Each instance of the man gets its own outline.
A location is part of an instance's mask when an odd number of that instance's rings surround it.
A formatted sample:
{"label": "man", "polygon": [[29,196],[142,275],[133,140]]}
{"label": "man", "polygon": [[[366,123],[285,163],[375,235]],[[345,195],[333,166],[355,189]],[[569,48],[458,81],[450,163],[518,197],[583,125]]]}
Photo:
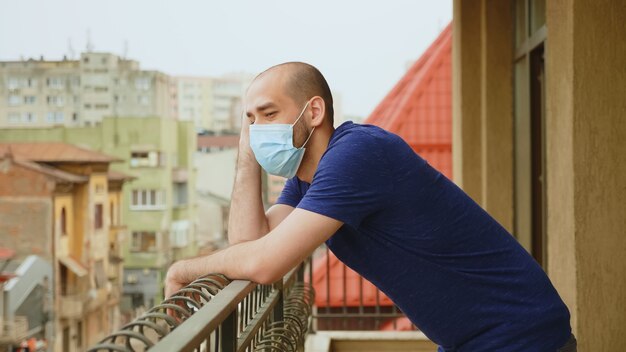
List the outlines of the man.
{"label": "man", "polygon": [[[171,267],[166,278],[166,297],[197,277],[216,272],[234,278],[269,284],[279,279],[325,242],[338,258],[378,287],[397,304],[407,317],[444,351],[540,351],[575,350],[575,340],[571,334],[568,310],[543,271],[510,234],[460,189],[416,154],[400,137],[373,126],[345,123],[334,130],[332,96],[324,77],[312,66],[302,63],[286,63],[270,68],[256,77],[245,95],[246,118],[243,124],[229,224],[229,247],[212,255],[178,262]],[[277,203],[265,213],[261,198],[261,165],[269,173],[289,178]]]}

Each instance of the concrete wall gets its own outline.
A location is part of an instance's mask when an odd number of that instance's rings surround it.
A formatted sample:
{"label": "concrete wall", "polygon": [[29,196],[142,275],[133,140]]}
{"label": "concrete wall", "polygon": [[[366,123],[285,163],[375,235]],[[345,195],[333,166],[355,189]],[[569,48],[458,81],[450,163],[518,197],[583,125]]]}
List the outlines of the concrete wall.
{"label": "concrete wall", "polygon": [[512,72],[511,68],[512,56],[512,12],[510,3],[506,1],[472,0],[455,0],[454,5],[453,44],[453,159],[454,181],[501,224],[511,232],[513,227],[513,167],[512,158],[513,148],[512,119]]}
{"label": "concrete wall", "polygon": [[[547,38],[545,42],[546,101],[545,140],[547,243],[547,272],[572,314],[572,325],[582,351],[626,351],[626,257],[626,107],[626,3],[606,0],[548,0],[546,11]],[[512,29],[511,7],[514,1],[454,0],[453,89],[453,156],[456,182],[500,222],[509,227],[512,216],[512,165],[506,159],[512,156],[511,126],[512,116]]]}
{"label": "concrete wall", "polygon": [[626,201],[626,55],[626,3],[618,1],[568,0],[547,1],[547,19],[548,33],[546,63],[548,75],[547,86],[548,150],[547,154],[548,174],[548,243],[549,273],[572,311],[581,351],[626,351],[626,266]]}

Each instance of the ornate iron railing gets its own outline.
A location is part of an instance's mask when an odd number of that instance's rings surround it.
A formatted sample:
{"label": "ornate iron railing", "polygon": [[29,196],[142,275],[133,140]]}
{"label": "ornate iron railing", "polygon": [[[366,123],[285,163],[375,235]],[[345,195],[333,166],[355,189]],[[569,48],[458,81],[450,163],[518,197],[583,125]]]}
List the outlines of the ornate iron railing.
{"label": "ornate iron railing", "polygon": [[183,352],[188,351],[209,352],[274,351],[302,351],[306,334],[310,325],[311,309],[314,299],[313,287],[304,282],[304,264],[302,264],[273,285],[260,285],[249,281],[239,280],[232,281],[221,275],[214,274],[196,280],[119,330],[108,336],[95,346],[91,347],[87,352],[118,351]]}

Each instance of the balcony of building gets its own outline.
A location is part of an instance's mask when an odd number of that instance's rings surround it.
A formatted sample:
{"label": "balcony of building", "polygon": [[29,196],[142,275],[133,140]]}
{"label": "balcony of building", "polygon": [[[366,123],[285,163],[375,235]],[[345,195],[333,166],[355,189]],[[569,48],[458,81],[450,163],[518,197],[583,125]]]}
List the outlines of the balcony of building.
{"label": "balcony of building", "polygon": [[21,316],[17,316],[7,319],[0,316],[0,346],[9,345],[17,343],[23,340],[27,337],[28,331],[29,330],[28,321],[27,317]]}
{"label": "balcony of building", "polygon": [[343,264],[334,261],[325,247],[321,247],[315,254],[273,285],[263,285],[243,280],[229,280],[218,273],[196,280],[162,303],[147,310],[143,315],[102,340],[88,351],[203,351],[310,351],[315,352],[346,351],[432,351],[437,347],[414,327],[392,303],[370,283],[350,271]]}
{"label": "balcony of building", "polygon": [[85,307],[86,299],[85,295],[81,294],[72,294],[68,295],[59,295],[59,306],[58,315],[63,319],[80,319],[84,315],[85,311]]}

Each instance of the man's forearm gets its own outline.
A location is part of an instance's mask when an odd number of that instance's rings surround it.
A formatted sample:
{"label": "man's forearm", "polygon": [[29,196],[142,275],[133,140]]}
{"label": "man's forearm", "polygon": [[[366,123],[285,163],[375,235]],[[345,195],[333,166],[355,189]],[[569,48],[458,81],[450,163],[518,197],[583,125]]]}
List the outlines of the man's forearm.
{"label": "man's forearm", "polygon": [[259,246],[263,246],[260,239],[237,244],[208,255],[179,261],[174,264],[167,274],[177,278],[181,284],[187,284],[203,276],[213,273],[217,273],[222,274],[231,279],[244,279],[260,283],[271,283],[275,276],[275,272],[261,264],[264,261],[262,253],[264,251],[259,251]]}
{"label": "man's forearm", "polygon": [[243,130],[240,142],[237,164],[237,169],[233,192],[232,194],[228,228],[228,236],[230,244],[253,240],[261,237],[266,234],[269,230],[268,224],[262,200],[261,169],[256,161],[248,143],[247,134]]}

